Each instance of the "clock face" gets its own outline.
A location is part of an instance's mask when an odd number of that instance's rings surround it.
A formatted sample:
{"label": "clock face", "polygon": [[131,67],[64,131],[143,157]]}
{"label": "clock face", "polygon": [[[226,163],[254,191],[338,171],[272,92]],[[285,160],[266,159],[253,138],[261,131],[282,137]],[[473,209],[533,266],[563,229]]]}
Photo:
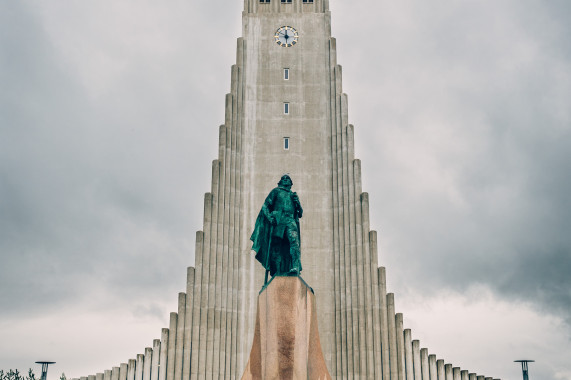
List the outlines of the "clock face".
{"label": "clock face", "polygon": [[291,47],[295,45],[298,41],[299,36],[297,31],[293,28],[289,26],[281,26],[276,32],[274,37],[277,44],[283,47]]}

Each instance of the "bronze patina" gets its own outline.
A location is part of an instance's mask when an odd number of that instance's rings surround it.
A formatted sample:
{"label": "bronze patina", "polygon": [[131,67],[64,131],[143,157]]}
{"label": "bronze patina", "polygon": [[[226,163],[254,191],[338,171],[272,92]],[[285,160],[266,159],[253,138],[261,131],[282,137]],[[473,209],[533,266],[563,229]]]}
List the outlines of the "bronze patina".
{"label": "bronze patina", "polygon": [[291,190],[293,183],[289,175],[283,175],[280,180],[277,187],[270,192],[260,210],[251,239],[254,243],[252,248],[256,253],[256,258],[266,270],[266,284],[268,272],[271,276],[298,276],[302,269],[300,258],[301,254],[300,245],[300,229],[299,220],[302,216],[303,210],[297,194]]}

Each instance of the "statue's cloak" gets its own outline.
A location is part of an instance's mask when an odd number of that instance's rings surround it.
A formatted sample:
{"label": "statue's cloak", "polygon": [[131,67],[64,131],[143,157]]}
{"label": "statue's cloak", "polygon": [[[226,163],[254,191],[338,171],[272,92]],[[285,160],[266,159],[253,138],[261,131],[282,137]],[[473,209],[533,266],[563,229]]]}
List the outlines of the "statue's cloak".
{"label": "statue's cloak", "polygon": [[270,238],[272,229],[271,223],[269,222],[264,214],[263,210],[261,210],[257,218],[254,230],[252,234],[250,239],[252,240],[253,244],[252,250],[256,252],[255,258],[259,261],[266,270],[270,270],[269,254],[269,250]]}

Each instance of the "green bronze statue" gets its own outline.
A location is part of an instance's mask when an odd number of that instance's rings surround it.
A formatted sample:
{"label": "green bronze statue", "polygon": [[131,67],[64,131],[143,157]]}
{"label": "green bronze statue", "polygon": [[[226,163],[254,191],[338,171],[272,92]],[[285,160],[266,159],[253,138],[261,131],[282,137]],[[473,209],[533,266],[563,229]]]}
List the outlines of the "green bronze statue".
{"label": "green bronze statue", "polygon": [[298,276],[302,269],[300,258],[301,254],[300,245],[300,229],[299,220],[302,216],[303,212],[297,193],[291,191],[292,181],[288,175],[283,175],[277,186],[270,192],[265,201],[257,218],[254,231],[251,237],[253,244],[252,250],[256,251],[256,258],[266,270],[266,284],[268,272],[272,277],[276,275],[289,276]]}

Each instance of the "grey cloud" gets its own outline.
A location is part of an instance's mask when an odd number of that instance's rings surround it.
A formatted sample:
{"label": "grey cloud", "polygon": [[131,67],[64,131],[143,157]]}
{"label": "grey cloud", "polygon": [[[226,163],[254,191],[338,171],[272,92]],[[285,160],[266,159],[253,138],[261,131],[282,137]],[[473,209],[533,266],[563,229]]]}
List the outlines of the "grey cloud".
{"label": "grey cloud", "polygon": [[[193,35],[175,39],[178,49],[157,54],[124,44],[122,51],[105,51],[106,42],[114,48],[123,44],[108,39],[123,33],[128,39],[134,31],[119,27],[113,32],[99,33],[89,12],[102,12],[106,4],[71,5],[63,15],[59,2],[52,7],[23,2],[3,3],[2,64],[0,163],[0,248],[3,264],[0,269],[0,299],[11,307],[1,309],[0,314],[27,316],[32,306],[36,311],[50,312],[65,304],[87,302],[83,295],[95,292],[107,294],[108,302],[101,307],[115,306],[115,297],[131,298],[133,303],[155,294],[176,294],[184,280],[186,266],[193,262],[194,230],[200,229],[203,193],[209,190],[210,161],[216,153],[217,126],[223,118],[223,101],[231,62],[217,62],[208,58],[209,44]],[[218,76],[206,77],[200,75],[210,65],[220,65],[218,72],[227,74],[222,81]],[[235,37],[222,27],[214,38],[226,39],[225,44],[232,47]],[[180,18],[175,28],[190,27],[185,23],[203,17],[201,12]],[[90,63],[94,60],[106,62],[109,53],[118,66],[97,68]],[[75,17],[74,30],[67,30],[60,17]],[[160,24],[161,20],[145,13],[143,4],[137,14]],[[194,8],[180,3],[181,12],[192,12]],[[200,139],[210,140],[211,144],[196,143]],[[213,86],[217,93],[207,93]],[[195,33],[204,21],[196,24]]]}
{"label": "grey cloud", "polygon": [[[240,1],[216,7],[210,2],[174,1],[165,6],[144,2],[113,3],[96,1],[35,3],[21,1],[0,3],[0,287],[1,315],[5,321],[32,320],[36,314],[56,315],[61,308],[117,314],[126,311],[148,318],[167,319],[164,298],[175,299],[184,286],[185,267],[193,262],[194,231],[201,228],[203,193],[209,190],[211,161],[217,153],[218,126],[224,119],[224,94],[229,91],[230,67],[235,61],[235,40],[240,34]],[[437,294],[452,289],[463,291],[481,283],[509,300],[527,299],[547,314],[571,315],[569,274],[571,245],[567,227],[571,211],[569,200],[570,50],[568,46],[570,6],[566,1],[401,2],[332,0],[333,34],[338,40],[339,63],[344,66],[344,86],[350,100],[349,120],[356,125],[357,156],[363,160],[364,189],[370,193],[372,226],[379,230],[381,264],[387,266],[390,290],[400,296],[408,293]],[[14,358],[6,367],[32,361]]]}
{"label": "grey cloud", "polygon": [[[571,212],[568,196],[570,192],[570,130],[571,68],[567,40],[571,30],[566,22],[570,9],[567,3],[522,2],[454,4],[435,2],[398,7],[383,2],[381,13],[364,13],[358,9],[353,17],[364,17],[376,26],[356,22],[348,15],[339,31],[340,63],[344,65],[358,91],[350,91],[350,115],[357,125],[356,137],[364,167],[364,179],[375,209],[371,213],[381,231],[381,259],[388,268],[394,289],[414,288],[429,295],[442,287],[463,289],[482,282],[512,299],[528,300],[540,308],[564,317],[571,315],[571,283],[567,274],[571,269],[571,242],[567,226]],[[360,45],[350,45],[342,41],[370,36],[377,26],[376,47],[367,48],[367,60]],[[378,120],[373,139],[366,135],[372,120]],[[353,5],[336,3],[342,14],[348,14]],[[440,188],[426,184],[426,180],[443,181]],[[361,8],[371,7],[371,3],[362,3]],[[380,112],[373,104],[382,104]]]}

